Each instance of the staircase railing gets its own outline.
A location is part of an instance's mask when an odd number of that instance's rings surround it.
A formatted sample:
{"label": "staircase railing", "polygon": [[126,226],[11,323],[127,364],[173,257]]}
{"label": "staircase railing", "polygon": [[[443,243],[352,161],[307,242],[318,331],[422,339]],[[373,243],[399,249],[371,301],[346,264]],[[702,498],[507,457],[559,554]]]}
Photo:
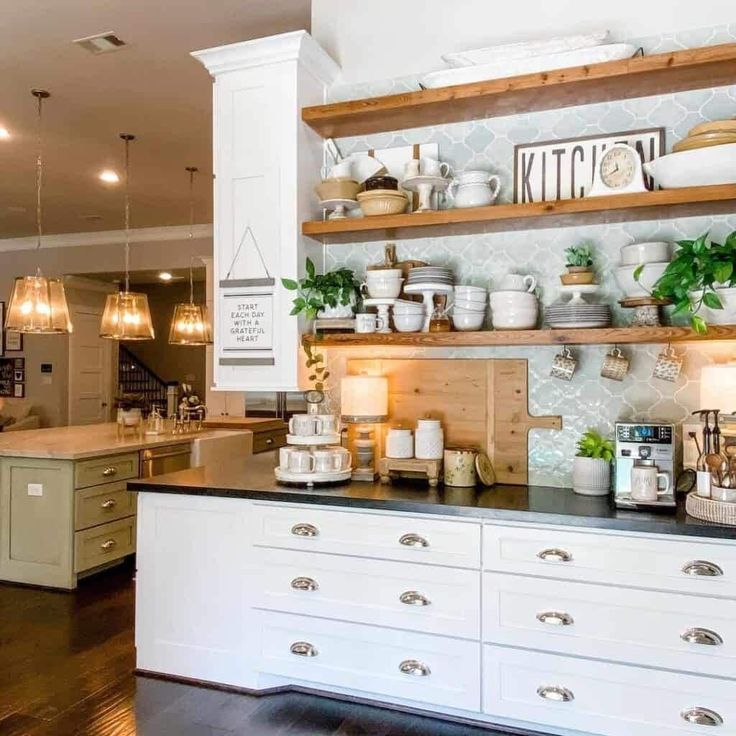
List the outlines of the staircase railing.
{"label": "staircase railing", "polygon": [[119,347],[118,376],[118,389],[120,394],[134,393],[143,395],[150,406],[156,405],[165,412],[167,405],[167,383],[125,347],[122,343]]}

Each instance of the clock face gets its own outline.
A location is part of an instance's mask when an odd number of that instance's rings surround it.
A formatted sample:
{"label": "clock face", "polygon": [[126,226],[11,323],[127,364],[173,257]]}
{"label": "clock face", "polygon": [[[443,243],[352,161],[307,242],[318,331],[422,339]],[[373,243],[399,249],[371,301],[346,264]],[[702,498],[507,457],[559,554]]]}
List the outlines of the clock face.
{"label": "clock face", "polygon": [[600,179],[605,186],[611,189],[618,189],[631,185],[638,170],[638,155],[635,150],[621,147],[617,147],[606,152],[601,160],[600,167]]}

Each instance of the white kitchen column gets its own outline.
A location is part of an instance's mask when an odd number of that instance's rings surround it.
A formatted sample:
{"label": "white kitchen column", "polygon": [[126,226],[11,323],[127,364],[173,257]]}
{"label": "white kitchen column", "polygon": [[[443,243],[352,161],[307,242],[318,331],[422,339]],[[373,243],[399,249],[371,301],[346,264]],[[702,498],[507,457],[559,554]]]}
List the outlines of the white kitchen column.
{"label": "white kitchen column", "polygon": [[320,263],[321,248],[301,238],[301,221],[318,217],[317,201],[313,191],[323,162],[323,141],[301,121],[301,107],[323,103],[326,90],[340,69],[306,31],[298,31],[192,53],[214,77],[213,143],[214,147],[214,390],[239,391],[298,391],[300,366],[304,359],[299,343],[302,322],[289,315],[293,293],[282,288],[280,279],[303,276],[306,256]]}

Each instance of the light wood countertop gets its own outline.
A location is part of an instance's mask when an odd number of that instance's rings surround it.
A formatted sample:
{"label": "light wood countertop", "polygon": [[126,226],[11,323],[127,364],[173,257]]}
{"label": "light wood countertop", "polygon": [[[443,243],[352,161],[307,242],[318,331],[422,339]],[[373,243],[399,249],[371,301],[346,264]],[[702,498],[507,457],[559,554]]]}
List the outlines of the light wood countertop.
{"label": "light wood countertop", "polygon": [[0,457],[20,457],[75,460],[135,451],[146,448],[191,442],[198,438],[226,437],[249,430],[221,430],[205,429],[197,433],[185,434],[167,434],[140,438],[129,433],[122,439],[118,439],[116,423],[106,423],[91,425],[37,429],[14,432],[0,433]]}

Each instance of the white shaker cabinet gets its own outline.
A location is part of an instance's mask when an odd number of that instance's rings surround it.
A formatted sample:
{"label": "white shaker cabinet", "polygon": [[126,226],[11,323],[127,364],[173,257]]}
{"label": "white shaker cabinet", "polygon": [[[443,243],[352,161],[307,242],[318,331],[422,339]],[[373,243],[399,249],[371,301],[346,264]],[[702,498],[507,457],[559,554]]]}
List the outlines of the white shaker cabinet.
{"label": "white shaker cabinet", "polygon": [[323,161],[322,139],[301,122],[301,107],[323,103],[326,89],[336,76],[339,68],[306,31],[299,31],[193,53],[214,77],[213,118],[214,174],[214,338],[213,367],[214,389],[225,391],[280,391],[299,390],[300,353],[300,321],[289,315],[293,294],[282,287],[280,278],[302,276],[307,255],[319,263],[320,247],[304,242],[300,233],[301,221],[319,216],[314,190]]}

